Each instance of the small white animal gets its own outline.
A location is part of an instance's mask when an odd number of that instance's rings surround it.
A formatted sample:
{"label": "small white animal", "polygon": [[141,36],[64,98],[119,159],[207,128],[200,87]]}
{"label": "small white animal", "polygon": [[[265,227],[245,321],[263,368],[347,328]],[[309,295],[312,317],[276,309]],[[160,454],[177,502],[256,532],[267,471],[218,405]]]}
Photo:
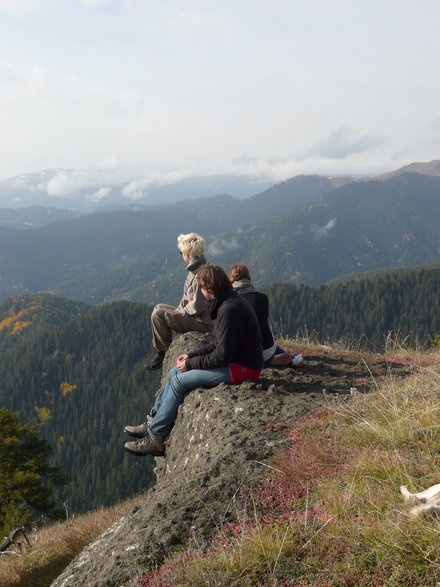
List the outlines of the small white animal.
{"label": "small white animal", "polygon": [[404,497],[405,502],[413,503],[417,503],[420,505],[417,505],[410,510],[410,514],[415,517],[422,515],[440,515],[440,484],[436,484],[421,492],[417,493],[412,493],[408,491],[407,487],[403,485],[400,487],[400,491]]}

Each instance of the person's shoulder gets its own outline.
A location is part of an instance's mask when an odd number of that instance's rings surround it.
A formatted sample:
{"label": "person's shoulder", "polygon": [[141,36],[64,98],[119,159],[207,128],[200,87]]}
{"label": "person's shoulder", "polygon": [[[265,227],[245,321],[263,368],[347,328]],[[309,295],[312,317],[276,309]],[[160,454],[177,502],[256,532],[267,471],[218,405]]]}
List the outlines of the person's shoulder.
{"label": "person's shoulder", "polygon": [[262,299],[266,300],[269,298],[264,293],[259,291],[255,291],[255,296],[259,299],[264,300]]}

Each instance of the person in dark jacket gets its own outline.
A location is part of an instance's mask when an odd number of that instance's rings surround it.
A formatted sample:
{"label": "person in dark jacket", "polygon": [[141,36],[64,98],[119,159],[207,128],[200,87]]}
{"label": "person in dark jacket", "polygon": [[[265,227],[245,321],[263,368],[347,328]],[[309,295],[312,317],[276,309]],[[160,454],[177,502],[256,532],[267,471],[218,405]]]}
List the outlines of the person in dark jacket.
{"label": "person in dark jacket", "polygon": [[263,340],[263,358],[266,365],[285,365],[292,364],[296,366],[302,364],[303,358],[301,354],[294,357],[287,351],[276,344],[269,321],[269,302],[267,296],[261,292],[258,292],[252,284],[249,269],[245,264],[238,263],[233,265],[228,272],[228,276],[232,284],[234,291],[243,296],[253,308],[257,316],[262,334]]}
{"label": "person in dark jacket", "polygon": [[146,421],[139,426],[125,426],[124,432],[141,440],[125,442],[125,450],[137,456],[153,455],[162,457],[165,452],[164,441],[171,431],[180,405],[183,401],[186,394],[196,387],[201,386],[213,387],[223,382],[239,384],[246,379],[257,381],[263,366],[262,339],[257,318],[253,309],[243,297],[234,292],[228,277],[221,267],[207,264],[197,274],[198,283],[203,294],[209,302],[210,317],[214,320],[213,341],[191,352],[179,356],[174,367],[169,372],[166,385],[158,395]]}

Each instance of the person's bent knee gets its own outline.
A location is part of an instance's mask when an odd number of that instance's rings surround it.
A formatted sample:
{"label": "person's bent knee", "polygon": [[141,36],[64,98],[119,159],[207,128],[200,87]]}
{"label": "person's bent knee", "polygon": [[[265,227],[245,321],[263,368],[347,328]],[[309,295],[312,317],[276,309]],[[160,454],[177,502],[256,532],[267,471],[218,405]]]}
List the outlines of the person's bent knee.
{"label": "person's bent knee", "polygon": [[152,315],[163,315],[165,312],[170,310],[170,307],[164,304],[156,304],[158,305],[154,306],[152,313]]}
{"label": "person's bent knee", "polygon": [[182,378],[183,373],[179,372],[175,373],[173,377],[171,378],[170,382],[170,386],[173,392],[176,397],[183,397],[189,390],[188,386],[182,381],[183,377]]}

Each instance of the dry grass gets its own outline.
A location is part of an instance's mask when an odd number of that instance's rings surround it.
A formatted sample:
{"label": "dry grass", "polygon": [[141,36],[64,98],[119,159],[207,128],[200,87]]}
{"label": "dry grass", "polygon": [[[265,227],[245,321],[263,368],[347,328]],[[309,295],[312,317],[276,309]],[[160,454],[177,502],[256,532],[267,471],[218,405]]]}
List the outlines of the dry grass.
{"label": "dry grass", "polygon": [[5,587],[41,587],[48,586],[83,548],[92,542],[107,528],[142,499],[138,496],[115,506],[95,511],[79,516],[64,522],[58,522],[44,527],[28,535],[31,545],[18,554],[5,554],[0,557],[0,586]]}

